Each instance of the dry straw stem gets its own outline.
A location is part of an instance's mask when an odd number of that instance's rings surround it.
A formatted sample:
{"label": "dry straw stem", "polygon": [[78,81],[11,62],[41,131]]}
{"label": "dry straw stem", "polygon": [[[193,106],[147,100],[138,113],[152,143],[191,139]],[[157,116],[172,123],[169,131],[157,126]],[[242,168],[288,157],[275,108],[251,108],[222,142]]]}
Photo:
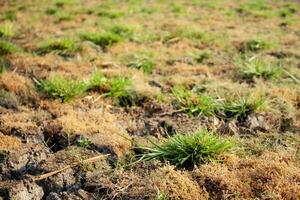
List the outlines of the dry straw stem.
{"label": "dry straw stem", "polygon": [[95,162],[101,159],[105,158],[111,154],[105,154],[107,155],[102,155],[96,156],[88,159],[84,159],[86,160],[76,162],[70,165],[68,165],[60,169],[47,173],[45,173],[45,174],[33,177],[34,182],[35,181],[42,180],[57,174],[64,171],[68,169],[82,164],[91,163]]}

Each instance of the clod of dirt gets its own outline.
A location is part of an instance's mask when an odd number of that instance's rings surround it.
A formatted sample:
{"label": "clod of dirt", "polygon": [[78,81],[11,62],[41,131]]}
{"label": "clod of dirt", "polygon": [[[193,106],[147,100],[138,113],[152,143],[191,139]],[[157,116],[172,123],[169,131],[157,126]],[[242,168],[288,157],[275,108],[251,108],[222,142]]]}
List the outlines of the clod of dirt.
{"label": "clod of dirt", "polygon": [[[86,182],[86,177],[85,179],[87,173],[91,173],[90,170],[100,171],[101,174],[103,169],[104,170],[103,166],[108,166],[107,160],[100,160],[91,164],[84,164],[72,167],[61,172],[55,175],[51,176],[46,179],[39,181],[39,184],[43,187],[46,194],[50,194],[52,192],[56,192],[52,194],[53,198],[62,192],[76,191],[82,187],[84,182]],[[39,165],[43,172],[44,173],[52,172],[53,171],[58,170],[79,161],[96,156],[98,153],[94,151],[88,150],[78,147],[70,147],[59,151],[54,154],[51,154],[47,160]]]}
{"label": "clod of dirt", "polygon": [[264,117],[260,115],[253,114],[249,115],[247,119],[245,124],[247,125],[245,126],[249,128],[251,132],[255,132],[256,133],[258,131],[264,132],[269,130],[270,128],[268,124],[266,122]]}
{"label": "clod of dirt", "polygon": [[87,192],[81,189],[72,193],[73,192],[62,192],[58,193],[52,192],[46,197],[46,200],[93,200],[95,199],[94,196]]}
{"label": "clod of dirt", "polygon": [[41,187],[34,183],[27,180],[22,180],[24,181],[17,182],[8,189],[9,199],[13,199],[32,200],[39,200],[43,198],[44,194],[42,187]]}
{"label": "clod of dirt", "polygon": [[33,144],[29,144],[27,145],[23,145],[23,147],[18,149],[19,150],[11,151],[8,157],[3,164],[2,173],[5,177],[15,179],[19,179],[26,173],[33,174],[38,173],[39,170],[38,163],[44,160],[46,160],[47,156],[48,153],[49,155],[49,150],[44,147],[45,146]]}
{"label": "clod of dirt", "polygon": [[217,133],[227,135],[238,135],[239,133],[239,129],[236,123],[238,122],[236,120],[232,120],[232,121],[227,122],[220,125],[218,129],[217,130],[216,129]]}

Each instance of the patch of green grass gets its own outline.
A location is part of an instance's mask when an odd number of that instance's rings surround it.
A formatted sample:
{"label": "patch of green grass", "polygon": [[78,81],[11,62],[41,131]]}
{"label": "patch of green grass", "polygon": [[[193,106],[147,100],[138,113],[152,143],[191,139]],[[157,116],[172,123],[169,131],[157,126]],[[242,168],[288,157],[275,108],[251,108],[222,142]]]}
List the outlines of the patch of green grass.
{"label": "patch of green grass", "polygon": [[95,71],[95,73],[94,71],[87,82],[87,88],[90,89],[94,89],[101,90],[103,86],[104,86],[107,81],[107,80],[104,76],[100,71]]}
{"label": "patch of green grass", "polygon": [[221,108],[222,104],[218,101],[209,96],[202,94],[194,94],[193,92],[182,87],[175,87],[171,90],[176,100],[177,107],[178,107],[184,111],[191,115],[200,115],[202,114],[206,116],[210,116],[217,115],[217,114]]}
{"label": "patch of green grass", "polygon": [[103,49],[107,48],[107,47],[119,42],[122,41],[122,38],[118,35],[114,33],[110,32],[97,33],[85,32],[87,33],[82,33],[80,36],[82,40],[90,41],[97,45],[101,46]]}
{"label": "patch of green grass", "polygon": [[102,10],[97,13],[98,16],[107,18],[111,19],[115,19],[123,16],[125,14],[123,13],[118,11],[110,10]]}
{"label": "patch of green grass", "polygon": [[262,99],[256,99],[251,101],[247,98],[239,98],[237,99],[228,101],[228,99],[224,104],[222,109],[222,113],[226,114],[224,116],[225,120],[231,119],[234,118],[238,119],[240,121],[244,121],[247,117],[250,114],[260,109],[264,108],[266,102]]}
{"label": "patch of green grass", "polygon": [[12,21],[16,20],[17,16],[16,18],[16,11],[12,10],[7,10],[9,11],[4,11],[4,12],[0,14],[0,20],[8,20]]}
{"label": "patch of green grass", "polygon": [[109,82],[110,88],[108,94],[106,95],[114,99],[120,106],[133,105],[134,103],[135,95],[131,88],[132,84],[131,80],[125,77],[119,76],[120,77],[115,77],[109,80]]}
{"label": "patch of green grass", "polygon": [[186,38],[193,41],[194,42],[199,42],[199,41],[203,42],[207,42],[208,39],[205,33],[206,32],[200,31],[202,30],[197,30],[187,27],[185,28],[181,28],[176,30],[175,32],[167,33],[165,37],[164,36],[164,41],[166,42],[174,38]]}
{"label": "patch of green grass", "polygon": [[12,23],[3,23],[5,24],[1,24],[0,27],[0,37],[12,37],[14,34],[14,27]]}
{"label": "patch of green grass", "polygon": [[218,160],[218,156],[223,153],[231,149],[235,144],[231,141],[227,139],[221,138],[212,133],[204,129],[195,133],[183,135],[181,134],[173,136],[168,138],[161,144],[157,144],[153,143],[153,147],[141,147],[146,151],[143,155],[141,159],[148,160],[158,159],[163,161],[167,161],[174,165],[186,167],[192,167],[200,164]]}
{"label": "patch of green grass", "polygon": [[151,55],[146,54],[148,53],[143,53],[141,52],[139,53],[133,54],[129,60],[130,61],[126,64],[128,68],[129,67],[135,68],[143,71],[148,74],[151,74],[156,64],[154,60]]}
{"label": "patch of green grass", "polygon": [[65,11],[59,11],[55,13],[55,15],[57,18],[56,22],[69,21],[73,20],[74,19],[74,15]]}
{"label": "patch of green grass", "polygon": [[202,63],[206,60],[211,58],[211,52],[208,51],[205,51],[201,52],[192,54],[193,59],[198,63]]}
{"label": "patch of green grass", "polygon": [[66,102],[78,96],[82,95],[86,91],[87,87],[86,83],[82,82],[83,81],[70,80],[63,78],[65,77],[60,76],[56,76],[52,78],[47,80],[40,80],[36,81],[39,90],[45,94],[48,98],[59,99],[60,99],[64,102]]}
{"label": "patch of green grass", "polygon": [[81,46],[74,41],[73,39],[68,38],[64,38],[62,39],[51,39],[46,41],[42,43],[41,44],[36,51],[37,54],[41,55],[49,53],[55,53],[62,56],[70,56],[74,54],[76,52],[81,50]]}
{"label": "patch of green grass", "polygon": [[132,28],[124,25],[120,25],[117,24],[113,25],[109,28],[109,32],[111,32],[117,35],[118,35],[123,38],[128,38],[132,36],[133,32]]}
{"label": "patch of green grass", "polygon": [[274,14],[270,11],[272,11],[272,8],[270,4],[265,0],[254,0],[243,3],[237,8],[237,12],[246,15],[248,15],[256,17],[262,17],[267,18],[272,16]]}
{"label": "patch of green grass", "polygon": [[11,68],[11,64],[10,61],[4,58],[0,57],[0,74],[5,72],[10,66]]}
{"label": "patch of green grass", "polygon": [[241,46],[239,50],[244,53],[247,52],[257,52],[267,49],[269,49],[271,46],[270,42],[264,41],[266,40],[252,39],[254,40],[250,40],[242,43]]}
{"label": "patch of green grass", "polygon": [[175,98],[173,105],[180,110],[185,112],[190,115],[194,115],[214,116],[218,118],[226,121],[235,118],[240,121],[244,121],[248,115],[260,109],[264,108],[266,102],[262,99],[249,100],[249,98],[241,98],[241,97],[234,99],[217,99],[207,95],[201,93],[197,94],[193,92],[182,87],[175,87],[171,90]]}
{"label": "patch of green grass", "polygon": [[159,192],[157,195],[157,196],[156,200],[171,200],[171,199],[168,194]]}
{"label": "patch of green grass", "polygon": [[89,149],[93,146],[93,143],[87,138],[83,138],[81,136],[77,142],[77,145],[80,147],[84,148]]}
{"label": "patch of green grass", "polygon": [[20,51],[20,49],[12,43],[2,39],[0,39],[0,56],[1,56],[9,54],[15,53]]}
{"label": "patch of green grass", "polygon": [[298,12],[299,8],[297,5],[290,2],[288,3],[286,3],[282,8],[277,11],[277,14],[281,17],[285,18],[294,16],[297,12]]}
{"label": "patch of green grass", "polygon": [[55,15],[58,11],[58,9],[56,8],[47,8],[45,11],[46,14],[49,15]]}
{"label": "patch of green grass", "polygon": [[244,67],[242,67],[241,71],[242,77],[247,79],[251,79],[254,77],[259,77],[265,79],[275,79],[280,78],[283,74],[283,69],[279,66],[274,65],[266,62],[260,58],[256,57],[253,57],[249,59],[244,63]]}

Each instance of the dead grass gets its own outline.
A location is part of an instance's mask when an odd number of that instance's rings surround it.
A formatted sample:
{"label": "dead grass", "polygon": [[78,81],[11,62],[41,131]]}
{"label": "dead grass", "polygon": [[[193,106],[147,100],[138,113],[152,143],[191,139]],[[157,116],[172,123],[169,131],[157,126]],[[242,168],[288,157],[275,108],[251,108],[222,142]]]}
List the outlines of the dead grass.
{"label": "dead grass", "polygon": [[213,164],[205,165],[194,171],[194,176],[199,184],[200,185],[204,186],[210,197],[219,198],[245,199],[254,198],[259,198],[266,199],[264,198],[279,199],[297,199],[300,197],[299,182],[300,181],[299,170],[297,166],[299,163],[292,154],[290,155],[284,152],[279,153],[269,152],[264,152],[260,157],[251,157],[234,160],[230,163],[220,164]]}
{"label": "dead grass", "polygon": [[18,138],[9,136],[7,135],[3,135],[1,132],[0,134],[0,150],[2,150],[9,151],[18,149],[21,145],[21,141]]}
{"label": "dead grass", "polygon": [[155,187],[156,186],[160,192],[163,192],[169,196],[173,199],[179,199],[184,200],[182,199],[191,200],[203,200],[208,199],[207,193],[200,187],[198,185],[195,181],[193,181],[191,177],[187,172],[183,171],[175,170],[174,167],[170,166],[166,166],[157,170],[151,174],[151,179]]}

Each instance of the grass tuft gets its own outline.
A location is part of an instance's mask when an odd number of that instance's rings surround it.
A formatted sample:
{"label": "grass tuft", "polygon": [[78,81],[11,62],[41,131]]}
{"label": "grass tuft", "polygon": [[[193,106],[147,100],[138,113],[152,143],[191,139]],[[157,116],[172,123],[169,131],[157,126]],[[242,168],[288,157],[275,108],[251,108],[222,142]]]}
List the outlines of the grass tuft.
{"label": "grass tuft", "polygon": [[104,76],[100,71],[95,71],[95,73],[94,71],[87,82],[87,88],[88,90],[93,89],[101,90],[107,81],[107,80]]}
{"label": "grass tuft", "polygon": [[283,74],[283,70],[282,68],[278,66],[274,66],[271,64],[265,62],[265,61],[260,58],[256,57],[251,57],[253,58],[248,59],[241,70],[242,77],[247,79],[251,79],[254,77],[259,77],[265,79],[276,79],[282,76]]}
{"label": "grass tuft", "polygon": [[180,105],[177,105],[186,112],[191,115],[198,115],[202,114],[206,116],[210,116],[217,115],[218,112],[221,108],[221,102],[218,101],[214,99],[209,96],[202,94],[195,94],[191,91],[188,90],[182,87],[175,87],[171,90],[173,94],[176,99],[176,103]]}
{"label": "grass tuft", "polygon": [[265,105],[265,101],[262,99],[256,99],[251,101],[247,98],[241,98],[234,100],[225,102],[222,109],[224,114],[225,114],[224,118],[227,119],[235,118],[239,120],[240,121],[244,121],[247,117],[250,114],[258,110],[263,108]]}
{"label": "grass tuft", "polygon": [[141,147],[148,152],[143,154],[142,159],[146,160],[150,160],[157,159],[170,162],[170,163],[178,166],[189,167],[217,160],[217,156],[227,151],[236,145],[232,141],[225,139],[223,139],[204,129],[193,134],[181,135],[181,134],[170,137],[161,144],[154,144],[153,142],[154,147]]}
{"label": "grass tuft", "polygon": [[90,41],[97,45],[101,46],[104,50],[107,47],[112,45],[121,41],[122,39],[120,36],[115,33],[109,32],[97,33],[85,32],[87,33],[82,33],[80,36],[82,40]]}
{"label": "grass tuft", "polygon": [[1,24],[0,27],[0,37],[12,37],[14,34],[14,28],[12,23],[3,23],[5,24]]}
{"label": "grass tuft", "polygon": [[15,53],[19,51],[21,50],[13,44],[5,40],[1,39],[0,40],[0,56],[10,54]]}
{"label": "grass tuft", "polygon": [[47,80],[42,80],[36,81],[38,86],[38,89],[44,93],[47,97],[55,99],[60,99],[64,102],[66,102],[74,98],[74,97],[82,95],[86,90],[87,87],[85,83],[81,81],[69,80],[68,80],[61,76],[55,76],[54,78]]}
{"label": "grass tuft", "polygon": [[249,52],[258,52],[263,50],[268,49],[272,46],[271,45],[269,42],[262,40],[257,39],[253,39],[253,40],[246,41],[242,43],[240,48],[239,49],[242,53]]}
{"label": "grass tuft", "polygon": [[145,54],[139,53],[135,54],[133,54],[132,58],[130,60],[127,64],[127,67],[130,67],[138,69],[143,71],[148,74],[151,74],[156,64],[151,57]]}
{"label": "grass tuft", "polygon": [[36,51],[37,54],[41,55],[49,53],[57,53],[58,55],[65,56],[70,56],[72,55],[76,52],[80,50],[81,50],[81,46],[79,45],[73,40],[69,38],[64,38],[62,39],[51,39],[41,44]]}
{"label": "grass tuft", "polygon": [[121,77],[116,77],[109,80],[110,88],[110,89],[107,95],[115,100],[120,106],[133,105],[135,101],[135,97],[134,93],[131,88],[131,80],[125,77],[119,76]]}

